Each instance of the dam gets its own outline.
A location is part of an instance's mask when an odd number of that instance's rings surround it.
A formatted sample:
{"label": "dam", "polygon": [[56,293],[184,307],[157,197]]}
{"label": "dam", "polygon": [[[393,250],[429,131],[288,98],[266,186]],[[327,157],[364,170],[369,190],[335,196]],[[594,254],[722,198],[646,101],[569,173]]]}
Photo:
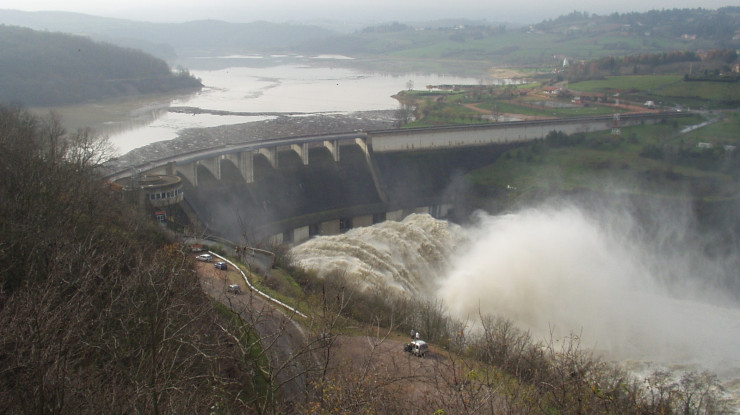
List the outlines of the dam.
{"label": "dam", "polygon": [[202,223],[207,232],[240,243],[254,244],[266,241],[299,243],[317,235],[330,235],[388,220],[399,220],[411,213],[428,213],[437,218],[454,217],[466,188],[460,177],[470,170],[489,164],[506,151],[545,137],[552,130],[568,134],[611,130],[617,125],[625,126],[656,122],[686,114],[668,113],[642,114],[622,114],[617,120],[612,115],[563,119],[352,132],[315,136],[281,138],[201,150],[135,166],[107,177],[111,182],[132,175],[175,175],[181,178],[186,208]]}

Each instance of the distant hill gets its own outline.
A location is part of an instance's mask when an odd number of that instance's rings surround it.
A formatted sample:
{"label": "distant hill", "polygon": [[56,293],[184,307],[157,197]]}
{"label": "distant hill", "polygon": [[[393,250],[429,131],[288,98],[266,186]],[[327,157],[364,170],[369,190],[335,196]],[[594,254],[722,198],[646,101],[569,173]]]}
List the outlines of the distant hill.
{"label": "distant hill", "polygon": [[692,9],[654,10],[642,13],[616,13],[606,16],[590,15],[586,13],[574,12],[555,19],[542,22],[533,27],[547,33],[558,33],[575,35],[590,36],[607,33],[617,34],[623,36],[630,36],[679,38],[685,41],[702,39],[722,43],[716,46],[726,46],[736,35],[740,34],[740,7],[726,7],[715,10],[698,8]]}
{"label": "distant hill", "polygon": [[20,27],[0,26],[0,103],[17,103],[29,106],[66,104],[117,96],[164,92],[199,88],[203,85],[187,72],[173,73],[166,62],[140,51],[93,41],[84,37],[60,33],[42,32]]}
{"label": "distant hill", "polygon": [[259,52],[278,53],[291,50],[293,45],[303,42],[335,35],[334,31],[313,25],[262,22],[234,23],[212,20],[193,21],[184,23],[154,23],[99,17],[76,13],[62,12],[26,12],[11,10],[0,10],[0,24],[8,24],[36,29],[85,35],[93,39],[140,49],[163,59],[172,60],[176,57],[196,56],[200,55],[215,56],[222,54],[252,53]]}
{"label": "distant hill", "polygon": [[58,12],[25,12],[0,10],[0,22],[45,30],[82,34],[91,38],[140,49],[172,62],[179,58],[257,53],[270,54],[345,54],[359,59],[342,63],[350,65],[362,64],[378,70],[404,72],[417,70],[484,76],[491,67],[508,65],[539,67],[553,67],[561,64],[566,57],[570,63],[610,56],[623,56],[647,53],[653,54],[681,50],[740,49],[740,7],[725,7],[716,10],[694,9],[655,10],[643,13],[613,14],[606,16],[576,12],[525,27],[499,22],[480,20],[449,19],[430,22],[396,22],[358,29],[351,33],[336,31],[314,25],[263,22],[237,23],[209,20],[180,23],[152,23],[96,17],[82,14]]}
{"label": "distant hill", "polygon": [[315,52],[352,54],[357,57],[366,56],[386,56],[413,61],[428,61],[467,62],[468,66],[522,65],[545,66],[563,62],[564,58],[572,61],[593,59],[606,56],[622,56],[646,53],[657,53],[679,50],[725,49],[740,48],[740,7],[727,7],[716,10],[698,9],[667,10],[600,16],[577,12],[523,28],[516,28],[503,24],[486,24],[475,22],[445,26],[437,24],[424,26],[396,23],[367,28],[350,35],[342,35],[302,44],[301,49]]}

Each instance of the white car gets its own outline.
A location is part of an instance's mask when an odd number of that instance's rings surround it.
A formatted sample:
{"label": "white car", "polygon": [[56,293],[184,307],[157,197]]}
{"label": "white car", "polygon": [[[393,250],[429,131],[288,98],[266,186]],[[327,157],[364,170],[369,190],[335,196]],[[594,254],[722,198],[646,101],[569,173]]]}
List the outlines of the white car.
{"label": "white car", "polygon": [[428,345],[425,341],[421,340],[413,340],[413,341],[404,345],[404,351],[412,354],[418,357],[422,357],[426,356],[429,351]]}
{"label": "white car", "polygon": [[211,254],[201,254],[196,257],[197,260],[200,261],[207,262],[211,262],[213,258]]}
{"label": "white car", "polygon": [[227,287],[227,292],[235,294],[240,294],[241,292],[240,286],[236,284],[232,284]]}

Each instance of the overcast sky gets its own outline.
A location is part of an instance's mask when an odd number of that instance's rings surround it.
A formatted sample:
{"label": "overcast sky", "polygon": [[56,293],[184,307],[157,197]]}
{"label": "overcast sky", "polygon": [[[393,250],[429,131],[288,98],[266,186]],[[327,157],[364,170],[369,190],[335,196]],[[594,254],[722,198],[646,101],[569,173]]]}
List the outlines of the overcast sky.
{"label": "overcast sky", "polygon": [[156,22],[178,22],[202,19],[216,19],[234,22],[249,22],[257,20],[265,20],[278,22],[323,19],[353,22],[379,22],[398,21],[402,22],[446,18],[460,18],[484,19],[494,22],[503,21],[531,23],[569,13],[575,10],[599,14],[609,14],[613,12],[645,11],[653,9],[694,8],[700,7],[712,9],[727,6],[740,6],[740,0],[498,0],[128,0],[0,0],[0,9],[13,9],[31,11],[45,10],[70,11],[102,16]]}

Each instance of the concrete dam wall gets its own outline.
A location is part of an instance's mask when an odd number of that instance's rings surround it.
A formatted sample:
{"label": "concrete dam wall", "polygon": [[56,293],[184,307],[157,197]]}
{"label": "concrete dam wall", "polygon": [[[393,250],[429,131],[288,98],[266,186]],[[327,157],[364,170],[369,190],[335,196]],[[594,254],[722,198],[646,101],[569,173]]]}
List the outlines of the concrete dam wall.
{"label": "concrete dam wall", "polygon": [[302,242],[314,235],[336,234],[353,227],[366,226],[388,219],[400,220],[409,213],[421,211],[445,218],[450,212],[441,206],[452,206],[455,198],[465,187],[455,188],[454,178],[471,169],[494,161],[510,145],[498,145],[484,148],[408,153],[379,154],[370,159],[358,148],[353,150],[345,149],[339,162],[326,155],[316,154],[309,165],[304,165],[297,160],[291,164],[281,161],[281,168],[275,170],[267,163],[256,163],[254,183],[246,183],[235,168],[222,167],[220,181],[205,171],[200,171],[197,188],[185,180],[184,190],[189,204],[210,232],[234,241],[254,244],[277,236],[282,241]]}
{"label": "concrete dam wall", "polygon": [[[354,227],[367,226],[389,219],[399,220],[411,212],[425,212],[442,219],[452,216],[467,192],[464,174],[471,170],[491,163],[506,150],[542,138],[550,131],[562,131],[568,133],[607,130],[615,126],[612,117],[588,117],[581,119],[573,119],[377,131],[348,133],[335,135],[268,140],[253,144],[205,151],[156,162],[148,171],[179,175],[183,180],[185,201],[206,227],[206,231],[239,243],[256,244],[267,240],[301,242],[315,235],[337,234]],[[638,114],[621,121],[624,125],[660,121],[666,114]]]}

